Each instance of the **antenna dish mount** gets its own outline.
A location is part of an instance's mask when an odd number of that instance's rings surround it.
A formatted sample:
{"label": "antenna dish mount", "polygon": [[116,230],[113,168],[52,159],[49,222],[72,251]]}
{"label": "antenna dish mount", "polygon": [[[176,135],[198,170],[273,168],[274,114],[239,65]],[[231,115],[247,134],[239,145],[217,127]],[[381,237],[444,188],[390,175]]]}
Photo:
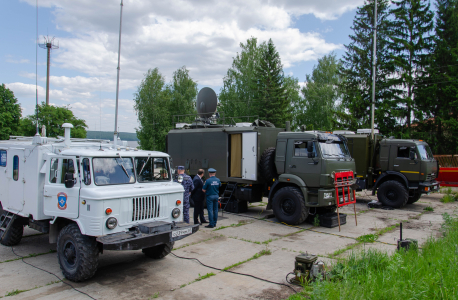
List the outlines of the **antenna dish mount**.
{"label": "antenna dish mount", "polygon": [[217,98],[216,94],[214,90],[208,87],[203,87],[199,92],[197,97],[196,106],[198,114],[201,118],[210,118],[216,112],[217,106]]}

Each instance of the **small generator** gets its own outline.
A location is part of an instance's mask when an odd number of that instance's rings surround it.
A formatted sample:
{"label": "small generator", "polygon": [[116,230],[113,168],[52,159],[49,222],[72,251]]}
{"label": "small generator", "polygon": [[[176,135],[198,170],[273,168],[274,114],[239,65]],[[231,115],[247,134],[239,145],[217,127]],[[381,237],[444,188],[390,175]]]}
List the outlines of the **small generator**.
{"label": "small generator", "polygon": [[321,275],[323,279],[325,275],[324,266],[324,262],[320,261],[316,263],[318,256],[316,255],[305,253],[301,253],[300,255],[296,256],[295,260],[295,264],[294,273],[295,277],[292,280],[293,283],[298,284],[302,284],[309,281],[314,280]]}

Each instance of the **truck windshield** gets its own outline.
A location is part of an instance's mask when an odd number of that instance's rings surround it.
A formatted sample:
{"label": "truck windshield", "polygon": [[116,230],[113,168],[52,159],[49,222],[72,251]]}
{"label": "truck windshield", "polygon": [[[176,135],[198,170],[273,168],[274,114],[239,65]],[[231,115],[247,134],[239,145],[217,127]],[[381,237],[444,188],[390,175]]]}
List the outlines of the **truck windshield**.
{"label": "truck windshield", "polygon": [[96,185],[108,185],[121,184],[134,183],[135,181],[134,170],[132,158],[127,158],[112,157],[108,158],[93,158],[93,165],[94,181]]}
{"label": "truck windshield", "polygon": [[430,148],[428,145],[418,145],[417,147],[419,151],[421,159],[424,160],[432,160],[434,158]]}
{"label": "truck windshield", "polygon": [[165,158],[143,157],[135,157],[135,163],[137,175],[137,181],[142,183],[146,182],[165,181],[170,181],[170,174],[167,159]]}
{"label": "truck windshield", "polygon": [[343,142],[336,142],[334,141],[330,143],[328,142],[320,141],[319,143],[320,147],[323,157],[345,157],[350,156],[349,152],[346,146]]}

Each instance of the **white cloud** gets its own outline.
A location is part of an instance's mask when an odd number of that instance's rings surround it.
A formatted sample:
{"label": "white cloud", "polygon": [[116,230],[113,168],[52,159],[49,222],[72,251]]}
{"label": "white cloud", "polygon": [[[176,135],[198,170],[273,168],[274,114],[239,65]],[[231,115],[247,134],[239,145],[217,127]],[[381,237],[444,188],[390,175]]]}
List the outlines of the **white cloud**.
{"label": "white cloud", "polygon": [[[364,0],[329,0],[315,1],[283,0],[273,1],[257,0],[249,1],[245,0],[223,1],[212,0],[198,1],[151,1],[125,0],[123,9],[120,90],[134,92],[149,68],[158,67],[170,82],[173,72],[184,65],[190,70],[191,77],[201,85],[217,87],[222,85],[222,80],[232,62],[232,58],[240,51],[239,44],[251,37],[257,37],[260,43],[271,38],[279,51],[284,67],[288,68],[305,61],[314,60],[342,46],[327,41],[318,33],[301,31],[293,26],[297,17],[310,14],[322,20],[334,19],[361,4]],[[116,83],[119,19],[119,1],[67,0],[39,0],[39,6],[50,8],[54,14],[56,27],[69,33],[66,37],[56,36],[61,48],[53,52],[52,67],[79,74],[74,76],[51,76],[50,80],[53,88],[50,93],[53,102],[64,104],[70,104],[78,117],[88,119],[88,124],[100,122],[99,110],[102,106],[102,125],[115,122],[107,119],[113,113],[114,99],[104,99],[100,105],[98,92],[115,92]],[[120,100],[120,118],[132,132],[137,125],[132,100]],[[21,97],[34,98],[35,86],[17,83],[9,83]],[[44,91],[40,86],[39,91],[40,100],[44,98]],[[37,5],[35,0],[23,0],[33,6]],[[35,79],[35,74],[21,74],[25,77]],[[45,82],[45,77],[39,76],[40,82]]]}

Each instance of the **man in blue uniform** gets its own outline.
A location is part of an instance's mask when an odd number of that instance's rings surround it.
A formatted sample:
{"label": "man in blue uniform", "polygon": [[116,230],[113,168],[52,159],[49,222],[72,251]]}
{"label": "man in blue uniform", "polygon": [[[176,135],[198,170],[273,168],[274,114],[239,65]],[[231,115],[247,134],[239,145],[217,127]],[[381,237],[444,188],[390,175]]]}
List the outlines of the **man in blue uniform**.
{"label": "man in blue uniform", "polygon": [[210,228],[214,228],[216,226],[218,214],[218,207],[219,189],[221,185],[220,180],[216,176],[216,169],[210,167],[208,170],[210,178],[207,179],[204,185],[202,190],[206,193],[207,201],[207,206],[209,222],[209,225],[204,227]]}
{"label": "man in blue uniform", "polygon": [[[183,203],[183,214],[184,222],[188,223],[189,225],[190,221],[189,212],[190,205],[189,198],[191,193],[194,188],[194,186],[192,180],[190,176],[184,173],[185,169],[184,166],[178,166],[177,169],[178,177],[182,176],[182,181],[181,183],[184,188]],[[178,182],[178,178],[173,181]]]}

